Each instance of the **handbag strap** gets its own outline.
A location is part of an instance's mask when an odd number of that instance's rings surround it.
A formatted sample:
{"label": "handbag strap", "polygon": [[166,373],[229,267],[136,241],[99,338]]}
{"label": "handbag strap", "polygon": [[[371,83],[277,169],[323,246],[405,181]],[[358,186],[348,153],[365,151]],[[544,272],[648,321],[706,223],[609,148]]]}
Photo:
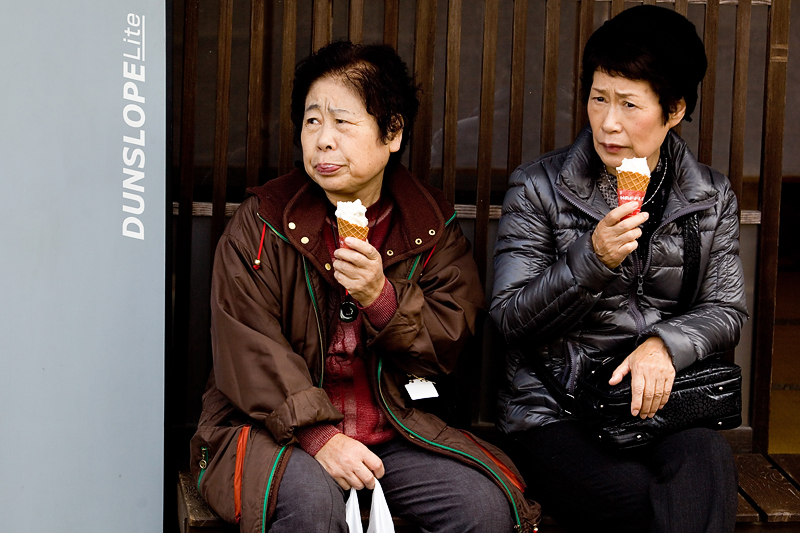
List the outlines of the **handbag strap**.
{"label": "handbag strap", "polygon": [[566,387],[560,383],[553,374],[546,367],[543,361],[536,357],[528,359],[534,367],[537,376],[551,395],[555,399],[563,413],[576,416],[580,415],[580,406],[575,396],[569,393]]}
{"label": "handbag strap", "polygon": [[682,219],[682,225],[684,241],[684,260],[681,291],[678,302],[678,314],[684,313],[692,304],[699,279],[701,249],[699,225],[699,217],[698,213],[692,213]]}

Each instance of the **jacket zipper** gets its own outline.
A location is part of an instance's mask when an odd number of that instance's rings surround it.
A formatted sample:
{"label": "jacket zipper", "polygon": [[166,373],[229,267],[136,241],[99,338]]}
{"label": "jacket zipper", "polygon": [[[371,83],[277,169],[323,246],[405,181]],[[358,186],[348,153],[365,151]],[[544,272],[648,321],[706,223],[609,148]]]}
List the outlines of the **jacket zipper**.
{"label": "jacket zipper", "polygon": [[320,343],[320,356],[321,358],[320,375],[318,387],[323,387],[325,361],[325,352],[320,322],[319,313],[313,289],[310,282],[310,278],[306,260],[304,256],[301,256],[303,264],[307,288],[308,289],[315,315],[318,332]]}
{"label": "jacket zipper", "polygon": [[276,457],[271,470],[265,492],[262,516],[262,525],[261,529],[262,533],[265,533],[267,521],[268,501],[271,488],[274,479],[274,475],[287,446],[282,446]]}
{"label": "jacket zipper", "polygon": [[198,477],[197,486],[198,492],[200,492],[200,484],[206,470],[208,466],[208,459],[209,455],[208,453],[209,449],[206,445],[201,448],[201,459],[199,465],[201,469],[200,473]]}
{"label": "jacket zipper", "polygon": [[686,215],[705,210],[714,205],[716,201],[716,196],[714,199],[685,208],[677,211],[661,222],[657,228],[653,231],[647,246],[647,261],[643,264],[639,255],[638,251],[634,250],[632,259],[636,281],[635,294],[633,286],[629,296],[629,305],[631,309],[637,329],[637,336],[641,334],[645,326],[645,321],[639,303],[640,298],[644,295],[643,286],[643,279],[645,274],[649,271],[652,255],[652,244],[659,231],[666,225],[679,218]]}
{"label": "jacket zipper", "polygon": [[637,333],[637,337],[641,334],[644,329],[645,323],[643,315],[639,306],[639,299],[643,294],[643,276],[641,260],[637,251],[634,250],[632,260],[634,267],[634,273],[637,281],[636,286],[632,285],[629,295],[629,306],[632,312],[633,317],[636,324]]}
{"label": "jacket zipper", "polygon": [[381,385],[382,363],[382,356],[378,361],[377,379],[378,391],[384,406],[396,424],[408,433],[408,435],[430,445],[467,458],[480,465],[494,476],[500,483],[506,492],[509,499],[511,501],[515,516],[516,523],[515,530],[521,530],[521,522],[514,497],[506,484],[501,477],[484,463],[478,459],[462,451],[433,442],[412,431],[402,424],[392,411],[387,402],[383,393]]}
{"label": "jacket zipper", "polygon": [[603,215],[598,212],[591,210],[586,203],[582,201],[560,186],[556,184],[555,188],[563,198],[567,200],[572,205],[585,214],[598,221],[602,220]]}

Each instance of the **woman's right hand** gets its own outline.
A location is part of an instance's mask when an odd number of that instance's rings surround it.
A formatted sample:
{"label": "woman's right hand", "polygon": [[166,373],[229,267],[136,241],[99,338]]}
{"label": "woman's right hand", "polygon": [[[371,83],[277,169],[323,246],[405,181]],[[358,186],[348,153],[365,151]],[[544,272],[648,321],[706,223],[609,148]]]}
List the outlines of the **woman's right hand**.
{"label": "woman's right hand", "polygon": [[384,467],[380,458],[371,451],[363,444],[339,432],[327,442],[317,453],[314,457],[345,491],[353,487],[359,490],[365,487],[370,489],[374,489],[376,478],[381,478],[384,474]]}
{"label": "woman's right hand", "polygon": [[592,234],[592,245],[597,256],[607,267],[613,269],[620,265],[624,259],[638,247],[637,239],[643,234],[639,226],[649,218],[649,214],[644,211],[623,220],[625,216],[630,215],[636,208],[638,202],[628,202],[610,211],[599,223]]}

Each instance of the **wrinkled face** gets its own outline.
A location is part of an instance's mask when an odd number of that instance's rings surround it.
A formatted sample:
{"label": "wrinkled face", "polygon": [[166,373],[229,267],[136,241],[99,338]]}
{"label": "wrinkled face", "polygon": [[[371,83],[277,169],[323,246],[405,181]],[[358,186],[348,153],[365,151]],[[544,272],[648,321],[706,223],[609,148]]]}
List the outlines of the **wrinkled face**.
{"label": "wrinkled face", "polygon": [[380,133],[375,117],[369,114],[360,96],[336,77],[322,77],[312,84],[306,97],[301,139],[304,167],[309,176],[322,187],[331,202],[360,200],[365,206],[370,206],[379,198],[384,173],[390,154],[399,150],[402,137],[402,130],[386,143],[381,141]]}
{"label": "wrinkled face", "polygon": [[598,69],[594,74],[587,110],[593,134],[594,147],[610,173],[616,175],[616,167],[620,165],[623,158],[646,157],[651,171],[656,168],[661,146],[669,130],[680,122],[685,112],[685,103],[682,99],[674,113],[670,113],[668,121],[664,123],[663,113],[658,96],[652,89],[648,82],[610,75]]}

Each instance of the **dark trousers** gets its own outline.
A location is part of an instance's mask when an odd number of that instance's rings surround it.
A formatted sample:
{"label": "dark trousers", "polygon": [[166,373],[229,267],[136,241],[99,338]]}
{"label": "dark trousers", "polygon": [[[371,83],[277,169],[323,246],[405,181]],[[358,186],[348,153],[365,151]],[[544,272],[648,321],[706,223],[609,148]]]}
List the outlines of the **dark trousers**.
{"label": "dark trousers", "polygon": [[577,422],[565,420],[516,434],[512,437],[513,457],[528,485],[527,496],[538,501],[546,512],[573,532],[652,532],[667,533],[732,532],[735,527],[737,504],[737,473],[729,445],[721,435],[711,430],[695,429],[674,434],[647,448],[624,452],[607,450],[594,441]]}
{"label": "dark trousers", "polygon": [[[384,461],[385,474],[380,482],[393,516],[400,516],[418,524],[423,532],[438,533],[510,533],[514,526],[509,502],[501,490],[481,472],[456,460],[433,453],[413,445],[399,437],[390,442],[369,448]],[[347,495],[317,461],[295,446],[280,485],[276,510],[270,533],[344,533],[348,531],[345,521],[345,503]],[[363,509],[366,502],[359,498]]]}

